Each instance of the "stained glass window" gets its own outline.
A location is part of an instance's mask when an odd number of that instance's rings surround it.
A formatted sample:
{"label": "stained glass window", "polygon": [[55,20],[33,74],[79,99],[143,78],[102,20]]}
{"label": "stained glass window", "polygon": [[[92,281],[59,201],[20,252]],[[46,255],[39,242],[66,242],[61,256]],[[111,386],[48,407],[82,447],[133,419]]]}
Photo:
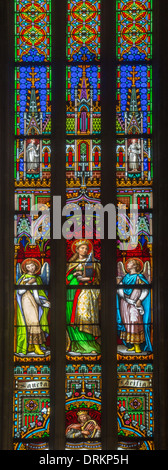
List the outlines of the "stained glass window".
{"label": "stained glass window", "polygon": [[[52,147],[51,121],[52,91],[52,65],[51,0],[14,0],[15,52],[14,167],[14,332],[13,449],[18,450],[45,450],[49,449],[50,427],[50,383],[53,378],[50,373],[52,353],[50,345],[51,303],[51,285],[50,281],[51,265],[55,260],[51,259],[50,212],[51,205]],[[112,287],[116,296],[117,352],[117,402],[118,448],[125,450],[154,450],[153,333],[153,147],[152,102],[152,0],[124,1],[116,0],[116,65],[111,72],[116,77],[116,156],[116,191],[118,208],[125,207],[125,212],[119,212],[117,220],[117,250],[116,282]],[[102,259],[101,240],[97,236],[94,216],[92,227],[86,208],[101,202],[101,145],[102,141],[101,96],[101,0],[67,0],[66,21],[66,88],[65,92],[66,110],[65,122],[66,136],[65,147],[66,203],[70,211],[74,209],[75,227],[66,239],[66,277],[62,280],[66,287],[66,363],[64,391],[65,397],[65,450],[102,450],[101,422],[103,405],[102,400],[101,300],[101,265]],[[135,222],[131,209],[136,205],[138,209],[138,217]],[[80,224],[77,207],[82,211],[82,231]]]}
{"label": "stained glass window", "polygon": [[15,450],[48,449],[50,422],[50,289],[51,249],[50,245],[51,161],[51,86],[52,82],[51,73],[51,1],[47,0],[43,2],[34,0],[15,0],[15,125],[14,166],[15,202],[14,231],[15,238],[14,251],[14,282],[15,286],[14,303],[14,393],[13,416],[13,444]]}
{"label": "stained glass window", "polygon": [[[152,107],[152,1],[123,1],[117,0],[116,19],[116,47],[117,59],[116,82],[116,167],[117,201],[120,208],[125,206],[125,213],[118,218],[117,261],[117,288],[116,297],[117,319],[117,362],[118,384],[118,444],[120,448],[127,450],[150,450],[154,448],[153,439],[154,435],[153,394],[153,293],[152,289],[153,269],[153,225],[152,221],[153,199]],[[138,207],[138,216],[136,220],[131,217],[131,207]]]}

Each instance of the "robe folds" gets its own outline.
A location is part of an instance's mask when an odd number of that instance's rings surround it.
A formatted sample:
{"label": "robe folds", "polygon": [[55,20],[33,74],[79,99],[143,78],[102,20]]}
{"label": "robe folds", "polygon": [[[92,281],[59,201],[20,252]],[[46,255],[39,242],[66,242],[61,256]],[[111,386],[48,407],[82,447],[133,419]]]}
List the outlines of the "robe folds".
{"label": "robe folds", "polygon": [[17,343],[16,352],[26,355],[28,348],[28,344],[38,344],[42,345],[46,341],[46,337],[49,335],[48,314],[49,309],[48,302],[48,297],[43,288],[39,289],[33,289],[27,290],[22,287],[27,284],[30,279],[34,278],[34,282],[33,285],[42,285],[42,281],[40,277],[35,275],[29,274],[23,274],[17,283],[23,288],[18,289],[16,293],[17,303],[17,322],[16,326],[17,332]]}

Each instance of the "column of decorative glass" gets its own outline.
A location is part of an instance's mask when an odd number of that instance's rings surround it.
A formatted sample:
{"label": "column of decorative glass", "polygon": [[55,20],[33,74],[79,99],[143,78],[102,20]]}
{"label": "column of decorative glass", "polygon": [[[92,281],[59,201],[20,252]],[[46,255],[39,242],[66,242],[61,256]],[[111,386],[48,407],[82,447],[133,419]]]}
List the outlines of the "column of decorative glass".
{"label": "column of decorative glass", "polygon": [[15,34],[15,124],[14,163],[14,207],[15,211],[14,222],[15,233],[14,248],[14,378],[13,401],[13,446],[15,450],[48,450],[50,423],[50,311],[50,272],[51,262],[50,249],[51,153],[51,1],[28,0],[14,0]]}
{"label": "column of decorative glass", "polygon": [[[101,2],[94,0],[87,1],[67,0],[67,52],[66,95],[67,111],[66,128],[67,137],[66,146],[66,200],[69,205],[70,209],[75,206],[75,224],[74,233],[70,233],[67,242],[67,274],[66,278],[67,294],[66,312],[67,334],[66,367],[66,382],[65,386],[66,400],[66,449],[101,449],[101,333],[100,328],[101,288],[101,247],[100,240],[96,239],[95,228],[94,224],[92,237],[89,219],[86,216],[85,209],[87,205],[96,205],[101,199],[101,142],[100,138],[101,126],[100,81],[100,26]],[[79,222],[79,210],[81,210],[82,228]]]}

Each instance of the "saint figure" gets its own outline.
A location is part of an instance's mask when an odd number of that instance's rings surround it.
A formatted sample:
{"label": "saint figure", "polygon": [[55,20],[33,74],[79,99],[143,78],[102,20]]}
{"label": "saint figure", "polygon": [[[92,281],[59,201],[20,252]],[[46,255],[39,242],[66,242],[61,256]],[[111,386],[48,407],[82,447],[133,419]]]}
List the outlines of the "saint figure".
{"label": "saint figure", "polygon": [[128,260],[125,266],[127,273],[119,283],[117,291],[117,326],[120,338],[126,346],[128,350],[140,353],[143,351],[152,351],[152,347],[150,338],[151,318],[151,301],[150,290],[148,286],[148,281],[142,272],[143,264],[139,259],[133,258]]}
{"label": "saint figure", "polygon": [[[32,257],[23,261],[21,268],[23,273],[19,279],[18,284],[21,288],[17,290],[17,345],[16,352],[26,355],[28,353],[34,353],[38,355],[44,355],[46,349],[45,346],[46,340],[49,333],[48,317],[48,313],[50,306],[47,296],[42,287],[38,290],[34,286],[42,285],[42,278],[37,274],[41,268],[40,262]],[[23,286],[32,286],[32,289],[24,289]]]}
{"label": "saint figure", "polygon": [[39,161],[40,157],[39,152],[39,143],[36,147],[35,142],[35,141],[33,138],[30,143],[28,145],[26,150],[26,154],[27,170],[28,172],[37,171],[39,166]]}

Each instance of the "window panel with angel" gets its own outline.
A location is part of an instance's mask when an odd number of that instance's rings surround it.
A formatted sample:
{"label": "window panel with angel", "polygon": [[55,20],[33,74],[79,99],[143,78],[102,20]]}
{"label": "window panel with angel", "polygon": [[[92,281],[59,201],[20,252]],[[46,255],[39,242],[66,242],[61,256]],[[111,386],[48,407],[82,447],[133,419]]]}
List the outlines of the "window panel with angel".
{"label": "window panel with angel", "polygon": [[49,354],[49,318],[50,305],[49,294],[44,287],[49,283],[49,276],[50,270],[49,265],[46,261],[42,267],[39,260],[34,258],[26,258],[22,263],[18,263],[17,270],[18,275],[16,297],[15,322],[15,341],[16,339],[15,354],[23,356],[43,356]]}

